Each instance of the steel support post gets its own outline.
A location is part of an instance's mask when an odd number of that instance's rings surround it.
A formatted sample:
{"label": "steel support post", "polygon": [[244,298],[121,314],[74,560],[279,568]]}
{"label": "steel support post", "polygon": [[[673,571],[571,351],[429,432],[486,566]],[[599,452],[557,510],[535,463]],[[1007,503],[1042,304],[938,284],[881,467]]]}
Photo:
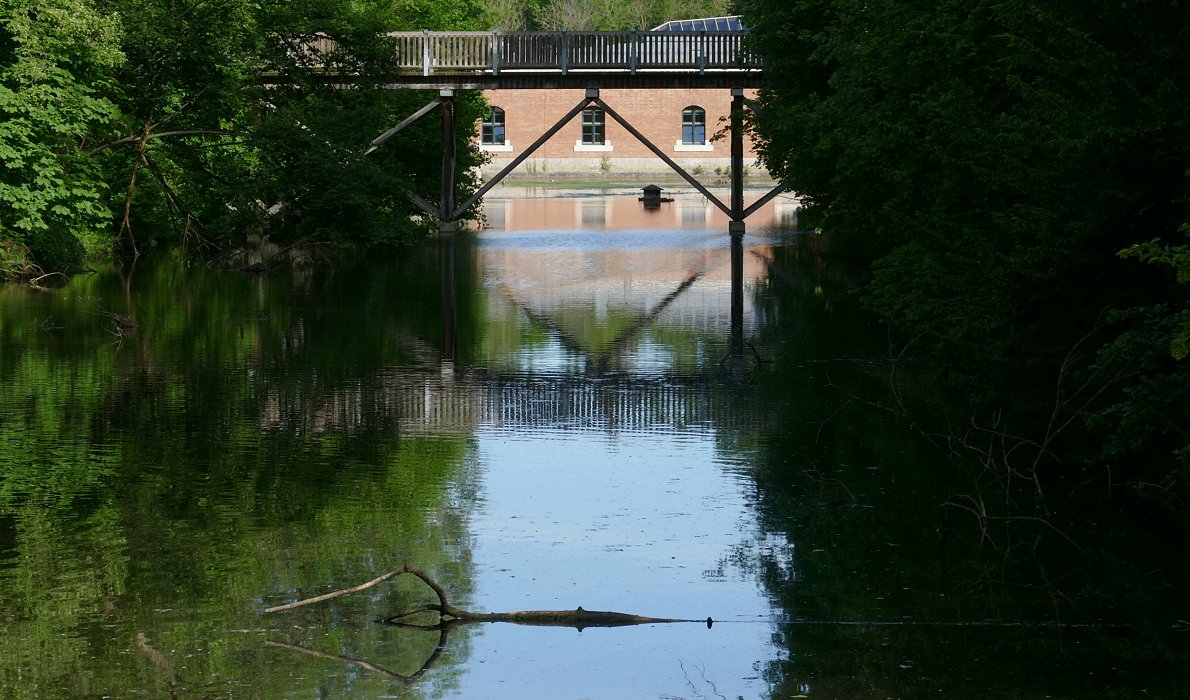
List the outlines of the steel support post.
{"label": "steel support post", "polygon": [[456,130],[454,90],[442,90],[439,97],[442,111],[442,187],[439,208],[439,217],[445,229],[454,227],[455,199],[456,185],[455,181],[456,163]]}
{"label": "steel support post", "polygon": [[740,88],[732,88],[732,103],[730,119],[731,171],[731,222],[730,231],[733,235],[738,232],[742,237],[744,230],[745,211],[743,201],[743,163],[744,155],[743,132],[743,110],[745,106],[744,90]]}

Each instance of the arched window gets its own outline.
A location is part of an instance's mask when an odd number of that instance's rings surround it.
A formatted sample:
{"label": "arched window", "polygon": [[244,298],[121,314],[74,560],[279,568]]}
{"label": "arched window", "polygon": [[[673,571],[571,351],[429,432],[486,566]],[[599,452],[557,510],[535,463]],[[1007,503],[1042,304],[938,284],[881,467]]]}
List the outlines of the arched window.
{"label": "arched window", "polygon": [[590,108],[583,111],[582,116],[582,139],[581,143],[584,145],[605,145],[605,114],[603,110],[598,108]]}
{"label": "arched window", "polygon": [[706,143],[706,115],[705,110],[697,106],[689,106],[682,111],[682,144],[691,145],[701,145]]}
{"label": "arched window", "polygon": [[488,117],[482,122],[481,143],[485,145],[505,145],[505,113],[503,109],[494,106],[490,108]]}

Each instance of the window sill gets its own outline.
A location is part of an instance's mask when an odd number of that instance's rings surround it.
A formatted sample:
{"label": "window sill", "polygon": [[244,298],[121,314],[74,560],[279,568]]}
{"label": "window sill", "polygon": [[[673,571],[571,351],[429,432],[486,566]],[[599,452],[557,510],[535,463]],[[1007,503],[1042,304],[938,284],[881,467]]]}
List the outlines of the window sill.
{"label": "window sill", "polygon": [[586,144],[581,141],[576,141],[574,148],[574,152],[610,152],[613,150],[611,142],[607,141],[603,144]]}
{"label": "window sill", "polygon": [[714,149],[714,145],[710,143],[696,144],[689,144],[677,141],[674,147],[674,151],[679,152],[712,152]]}
{"label": "window sill", "polygon": [[506,141],[504,144],[487,144],[479,143],[479,150],[487,152],[511,152],[514,150],[512,144]]}

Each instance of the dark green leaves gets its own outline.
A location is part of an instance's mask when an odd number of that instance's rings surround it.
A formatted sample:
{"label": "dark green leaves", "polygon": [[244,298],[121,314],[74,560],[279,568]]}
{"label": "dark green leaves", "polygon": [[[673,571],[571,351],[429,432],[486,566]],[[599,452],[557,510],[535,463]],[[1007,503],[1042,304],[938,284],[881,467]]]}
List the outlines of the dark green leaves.
{"label": "dark green leaves", "polygon": [[[1183,266],[1177,245],[1144,243],[1156,236],[1166,242],[1187,219],[1190,155],[1190,66],[1181,55],[1190,33],[1190,15],[1175,4],[1087,2],[854,2],[850,0],[746,0],[742,5],[771,86],[761,96],[765,114],[754,122],[765,164],[817,209],[824,227],[847,237],[877,263],[865,298],[909,337],[929,338],[974,404],[1017,405],[1039,417],[1050,409],[1060,376],[1093,382],[1103,377],[1090,369],[1096,345],[1112,342],[1124,326],[1104,326],[1105,310],[1162,307],[1167,321],[1186,309],[1187,289],[1136,258]],[[1175,324],[1154,321],[1128,339],[1130,348],[1149,341],[1169,356],[1187,343]],[[1158,363],[1128,380],[1154,386],[1169,381],[1171,368]],[[1120,380],[1096,387],[1103,399],[1122,399]],[[1182,408],[1163,419],[1186,425],[1190,418]]]}

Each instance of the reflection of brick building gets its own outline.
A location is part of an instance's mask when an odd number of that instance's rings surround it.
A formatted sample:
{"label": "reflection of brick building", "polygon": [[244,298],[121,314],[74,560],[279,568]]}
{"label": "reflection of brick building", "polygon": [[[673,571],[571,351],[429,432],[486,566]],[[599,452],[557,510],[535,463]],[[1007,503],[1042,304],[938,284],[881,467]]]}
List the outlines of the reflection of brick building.
{"label": "reflection of brick building", "polygon": [[[605,89],[600,91],[603,101],[683,168],[697,175],[730,171],[730,143],[726,133],[732,98],[728,89]],[[517,174],[538,174],[669,173],[668,166],[627,130],[601,110],[592,106],[576,117],[520,166]],[[496,89],[483,91],[492,111],[480,126],[480,148],[492,158],[484,172],[494,173],[516,158],[583,98],[583,90],[528,90]],[[692,71],[698,54],[704,62],[707,49],[698,49],[702,40],[726,31],[737,32],[742,29],[738,16],[671,21],[654,29],[652,36],[674,37],[675,31],[690,40],[680,42],[687,49],[677,61],[689,60]],[[751,142],[746,140],[746,164],[752,169],[757,168]],[[746,97],[755,98],[755,91],[749,90]],[[676,46],[663,51],[681,51]]]}
{"label": "reflection of brick building", "polygon": [[[567,231],[596,229],[605,231],[648,230],[712,231],[721,234],[728,229],[728,217],[704,197],[687,186],[676,185],[664,193],[673,199],[654,209],[644,207],[638,199],[639,189],[605,190],[601,196],[594,196],[591,189],[519,185],[515,187],[496,187],[484,197],[484,211],[487,228],[505,231]],[[785,195],[766,203],[749,218],[749,225],[760,228],[773,227],[796,228],[799,202],[793,195]],[[713,188],[720,199],[730,196],[724,188]]]}
{"label": "reflection of brick building", "polygon": [[[600,98],[688,172],[710,174],[729,171],[731,146],[726,134],[716,140],[715,135],[726,128],[732,100],[729,89],[602,89]],[[670,168],[611,117],[592,107],[577,116],[517,169],[518,174],[668,173]],[[492,157],[484,172],[497,172],[526,149],[584,97],[581,90],[515,90],[500,89],[483,91],[493,111],[482,125],[480,148]],[[757,168],[750,141],[745,140],[746,162],[750,168]]]}

